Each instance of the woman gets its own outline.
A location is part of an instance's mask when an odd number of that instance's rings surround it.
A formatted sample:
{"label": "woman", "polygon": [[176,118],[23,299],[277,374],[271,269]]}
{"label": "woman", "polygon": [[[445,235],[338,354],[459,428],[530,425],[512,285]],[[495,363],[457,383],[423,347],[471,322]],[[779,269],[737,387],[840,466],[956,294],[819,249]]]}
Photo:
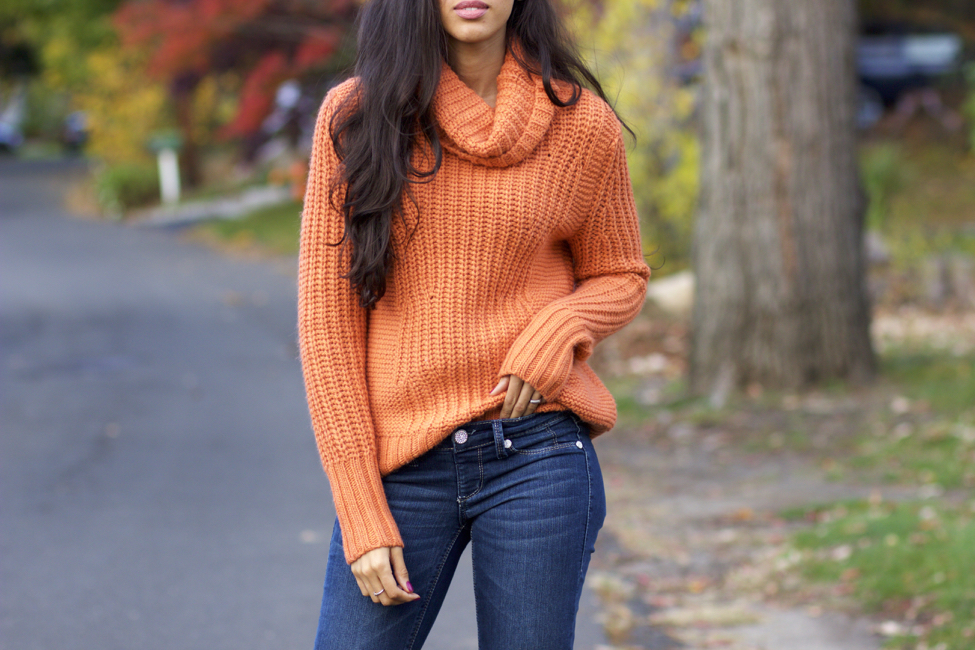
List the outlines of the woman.
{"label": "woman", "polygon": [[619,122],[597,82],[578,58],[550,0],[369,0],[361,12],[355,77],[330,90],[319,111],[303,215],[299,269],[299,334],[302,364],[313,427],[336,507],[316,649],[420,649],[433,624],[462,551],[471,542],[480,649],[571,649],[581,588],[605,510],[602,478],[591,438],[611,429],[617,416],[613,398],[586,363],[594,345],[632,320],[641,309],[650,272],[643,255]]}

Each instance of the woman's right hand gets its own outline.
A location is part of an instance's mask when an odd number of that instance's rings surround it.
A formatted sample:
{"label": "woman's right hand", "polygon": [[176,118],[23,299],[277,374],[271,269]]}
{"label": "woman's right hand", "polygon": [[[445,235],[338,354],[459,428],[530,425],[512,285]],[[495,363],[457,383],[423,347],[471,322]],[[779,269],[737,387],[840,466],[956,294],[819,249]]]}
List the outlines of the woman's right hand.
{"label": "woman's right hand", "polygon": [[[402,547],[381,547],[368,551],[353,562],[351,568],[363,596],[369,596],[374,603],[380,603],[385,606],[401,604],[421,598],[418,594],[412,592],[404,560]],[[384,590],[377,596],[373,593]]]}

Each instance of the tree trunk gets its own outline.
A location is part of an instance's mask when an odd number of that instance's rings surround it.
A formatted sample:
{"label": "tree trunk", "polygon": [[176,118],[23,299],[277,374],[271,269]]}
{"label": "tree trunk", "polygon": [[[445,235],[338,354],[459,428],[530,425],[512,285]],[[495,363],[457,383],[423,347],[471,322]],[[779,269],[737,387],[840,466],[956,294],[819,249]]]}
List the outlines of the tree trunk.
{"label": "tree trunk", "polygon": [[186,187],[191,188],[196,187],[200,184],[202,177],[198,146],[195,139],[195,122],[193,112],[193,101],[200,79],[194,74],[180,76],[172,85],[171,93],[173,100],[176,122],[183,139],[182,151],[180,152],[182,179]]}
{"label": "tree trunk", "polygon": [[721,402],[731,389],[755,382],[765,386],[791,389],[834,378],[865,380],[872,376],[876,364],[869,336],[870,312],[866,289],[862,234],[864,202],[857,165],[855,46],[856,13],[854,0],[818,0],[807,2],[784,0],[705,0],[706,28],[701,207],[695,231],[693,258],[696,281],[690,372],[691,389]]}

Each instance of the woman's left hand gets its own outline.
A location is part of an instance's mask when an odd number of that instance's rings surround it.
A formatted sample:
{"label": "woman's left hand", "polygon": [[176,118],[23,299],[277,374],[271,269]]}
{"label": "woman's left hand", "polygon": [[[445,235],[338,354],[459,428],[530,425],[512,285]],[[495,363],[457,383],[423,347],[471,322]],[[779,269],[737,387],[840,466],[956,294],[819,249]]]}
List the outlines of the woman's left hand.
{"label": "woman's left hand", "polygon": [[506,390],[506,397],[501,412],[500,418],[511,418],[533,414],[539,403],[530,403],[530,400],[541,400],[542,396],[534,387],[514,374],[504,376],[489,394],[494,395]]}

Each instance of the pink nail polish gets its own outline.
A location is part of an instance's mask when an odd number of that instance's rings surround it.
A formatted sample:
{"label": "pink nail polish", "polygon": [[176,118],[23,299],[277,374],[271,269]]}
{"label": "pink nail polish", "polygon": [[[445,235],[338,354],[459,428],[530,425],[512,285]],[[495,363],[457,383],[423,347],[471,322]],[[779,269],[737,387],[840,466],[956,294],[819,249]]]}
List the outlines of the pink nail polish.
{"label": "pink nail polish", "polygon": [[407,590],[409,593],[413,593],[413,589],[411,584],[408,580],[406,583]]}

